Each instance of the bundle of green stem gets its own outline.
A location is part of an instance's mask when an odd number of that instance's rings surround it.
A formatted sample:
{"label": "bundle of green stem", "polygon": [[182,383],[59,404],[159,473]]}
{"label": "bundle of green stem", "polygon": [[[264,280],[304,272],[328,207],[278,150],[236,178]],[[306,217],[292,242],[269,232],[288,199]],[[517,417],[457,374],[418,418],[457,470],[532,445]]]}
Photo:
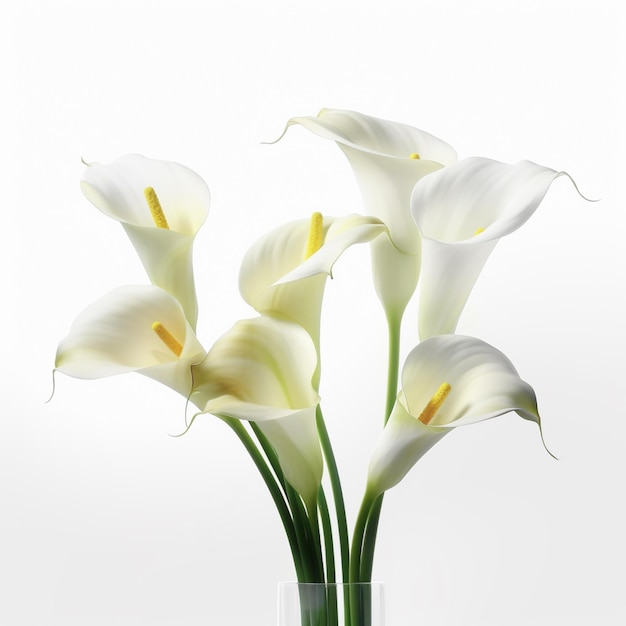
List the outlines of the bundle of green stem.
{"label": "bundle of green stem", "polygon": [[[250,422],[254,438],[239,419],[222,417],[238,436],[253,460],[269,490],[280,516],[290,547],[298,583],[325,583],[326,587],[303,585],[300,593],[308,596],[301,599],[302,613],[302,626],[371,626],[371,600],[369,586],[364,583],[371,583],[378,525],[384,496],[371,497],[366,493],[359,510],[350,542],[343,492],[338,468],[321,407],[317,405],[316,414],[316,425],[332,492],[334,507],[331,512],[323,483],[319,488],[316,505],[307,506],[295,489],[286,481],[275,452],[265,435],[254,422]],[[390,324],[387,388],[386,422],[396,400],[399,360],[399,324]],[[343,583],[343,621],[340,621],[336,583]],[[338,538],[339,565],[337,562],[334,535]]]}

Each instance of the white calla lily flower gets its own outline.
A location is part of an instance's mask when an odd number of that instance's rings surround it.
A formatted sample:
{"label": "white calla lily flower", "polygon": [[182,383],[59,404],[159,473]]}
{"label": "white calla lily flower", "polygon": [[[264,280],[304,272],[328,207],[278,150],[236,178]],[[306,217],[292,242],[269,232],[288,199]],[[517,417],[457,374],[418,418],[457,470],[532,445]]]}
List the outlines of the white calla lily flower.
{"label": "white calla lily flower", "polygon": [[201,412],[255,422],[274,448],[286,479],[300,494],[308,505],[314,505],[322,476],[323,464],[316,426],[316,408],[320,399],[312,384],[312,378],[317,366],[317,353],[310,336],[299,325],[269,317],[262,317],[240,321],[213,345],[202,364],[193,370],[207,384],[196,389],[198,396],[209,398]]}
{"label": "white calla lily flower", "polygon": [[374,280],[378,295],[388,313],[399,315],[404,309],[415,289],[419,275],[420,263],[420,237],[409,210],[410,194],[415,184],[425,176],[457,161],[457,154],[451,146],[429,133],[407,125],[345,110],[322,109],[316,117],[296,117],[289,119],[286,130],[293,125],[301,125],[320,137],[335,141],[349,160],[361,191],[366,213],[379,218],[388,226],[391,240],[379,237],[372,244]]}
{"label": "white calla lily flower", "polygon": [[423,243],[419,314],[419,334],[422,339],[436,335],[454,332],[459,318],[480,271],[500,238],[514,231],[527,221],[539,205],[554,180],[564,174],[528,161],[522,161],[512,165],[474,156],[435,173],[419,182],[414,188],[411,198],[411,210],[422,235]]}
{"label": "white calla lily flower", "polygon": [[206,353],[196,337],[180,304],[167,292],[153,285],[119,287],[93,303],[80,313],[73,323],[69,333],[58,345],[54,369],[76,378],[93,379],[129,372],[137,372],[158,380],[188,398],[192,390],[192,366],[202,361]]}
{"label": "white calla lily flower", "polygon": [[408,356],[402,374],[402,387],[395,406],[372,455],[368,472],[368,493],[374,497],[396,485],[431,447],[456,427],[490,419],[514,411],[523,418],[540,424],[535,393],[529,384],[522,380],[508,358],[492,346],[476,338],[458,335],[443,335],[428,339],[419,344]]}
{"label": "white calla lily flower", "polygon": [[197,321],[197,302],[193,275],[192,254],[194,237],[207,217],[210,203],[210,192],[202,178],[190,169],[178,163],[150,159],[136,154],[130,154],[119,158],[107,165],[89,164],[81,182],[81,189],[88,200],[104,213],[121,223],[135,247],[151,281],[171,294],[182,304],[190,324],[194,329]]}
{"label": "white calla lily flower", "polygon": [[327,276],[331,275],[333,265],[342,253],[353,244],[367,242],[388,231],[386,227],[379,219],[357,215],[335,218],[316,213],[310,220],[300,220],[288,223],[262,237],[248,250],[242,262],[239,278],[240,292],[245,301],[262,314],[290,320],[305,328],[312,338],[317,349],[319,345],[321,307]]}

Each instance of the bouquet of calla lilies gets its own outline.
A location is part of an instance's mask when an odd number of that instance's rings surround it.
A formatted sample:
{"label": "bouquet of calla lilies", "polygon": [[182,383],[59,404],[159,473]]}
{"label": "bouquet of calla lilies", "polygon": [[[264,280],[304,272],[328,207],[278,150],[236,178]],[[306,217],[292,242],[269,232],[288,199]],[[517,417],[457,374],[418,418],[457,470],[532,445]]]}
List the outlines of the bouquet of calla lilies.
{"label": "bouquet of calla lilies", "polygon": [[[171,387],[197,408],[184,431],[201,415],[210,414],[224,421],[241,441],[270,491],[286,533],[299,583],[355,583],[371,581],[377,529],[385,492],[397,485],[427,451],[454,428],[513,412],[541,427],[535,393],[501,351],[477,338],[455,334],[457,323],[477,277],[499,239],[519,228],[535,211],[555,178],[566,174],[524,160],[512,165],[480,157],[458,160],[454,148],[433,135],[409,126],[349,111],[324,109],[315,117],[292,117],[284,130],[298,124],[322,139],[334,141],[347,157],[359,185],[363,202],[363,213],[331,217],[319,213],[292,221],[260,238],[243,257],[239,278],[240,295],[259,315],[236,323],[207,350],[195,334],[198,310],[192,263],[194,237],[208,216],[210,191],[200,176],[182,165],[128,154],[107,165],[88,164],[80,185],[89,202],[122,225],[143,263],[151,284],[119,287],[84,309],[57,348],[56,370],[77,378],[89,379],[136,371]],[[358,243],[369,243],[374,285],[388,324],[389,350],[386,408],[379,438],[371,453],[362,503],[353,528],[348,527],[340,478],[318,393],[322,370],[319,359],[321,306],[327,279],[344,251]],[[399,363],[401,327],[405,308],[416,293],[420,343]],[[346,622],[354,626],[367,623],[356,603],[346,602]]]}

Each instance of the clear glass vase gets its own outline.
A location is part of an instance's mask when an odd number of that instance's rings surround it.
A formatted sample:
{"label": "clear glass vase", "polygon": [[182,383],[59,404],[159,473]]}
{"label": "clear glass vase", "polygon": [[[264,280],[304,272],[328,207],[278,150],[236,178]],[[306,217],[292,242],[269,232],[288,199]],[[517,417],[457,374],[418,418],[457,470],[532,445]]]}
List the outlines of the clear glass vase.
{"label": "clear glass vase", "polygon": [[307,583],[285,582],[279,584],[278,595],[278,626],[384,626],[384,605],[383,584],[378,582],[368,583]]}

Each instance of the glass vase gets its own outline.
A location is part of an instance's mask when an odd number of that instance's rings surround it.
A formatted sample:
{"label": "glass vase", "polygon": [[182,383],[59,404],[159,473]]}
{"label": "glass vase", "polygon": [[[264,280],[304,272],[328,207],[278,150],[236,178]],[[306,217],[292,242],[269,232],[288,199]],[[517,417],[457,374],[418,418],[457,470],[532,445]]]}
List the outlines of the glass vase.
{"label": "glass vase", "polygon": [[382,583],[307,583],[285,582],[279,584],[278,595],[278,626],[384,626],[384,599]]}

